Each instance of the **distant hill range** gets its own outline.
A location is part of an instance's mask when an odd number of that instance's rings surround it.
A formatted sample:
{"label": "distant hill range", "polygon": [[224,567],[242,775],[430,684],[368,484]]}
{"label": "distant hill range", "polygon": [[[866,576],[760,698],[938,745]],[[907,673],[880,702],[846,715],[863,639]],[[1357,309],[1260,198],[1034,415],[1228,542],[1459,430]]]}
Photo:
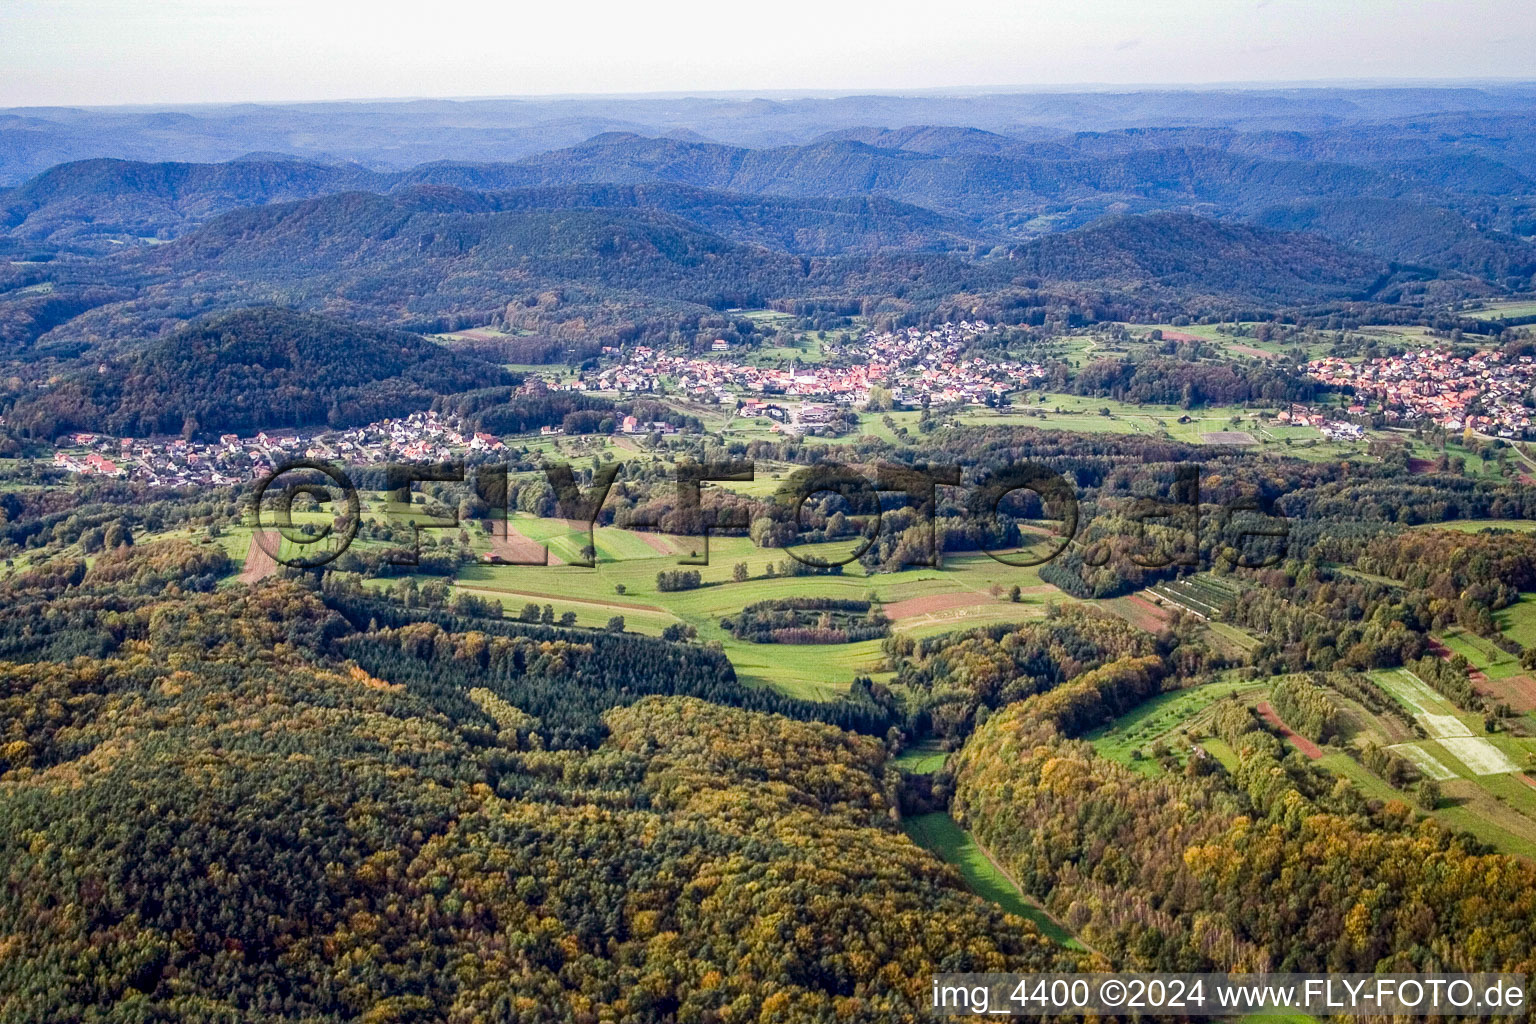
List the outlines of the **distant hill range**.
{"label": "distant hill range", "polygon": [[[801,96],[585,97],[239,105],[152,109],[35,108],[0,110],[0,186],[16,185],[56,164],[106,155],[141,161],[221,162],[254,154],[283,154],[320,163],[354,163],[379,170],[401,170],[434,160],[504,162],[570,146],[607,131],[704,141],[757,149],[801,145],[839,134],[883,148],[931,149],[934,138],[985,145],[984,136],[997,136],[998,153],[1022,143],[1042,145],[1041,156],[1089,156],[1147,148],[1213,148],[1265,158],[1361,163],[1477,153],[1518,168],[1536,165],[1529,122],[1536,109],[1536,87],[1529,83],[1355,88],[1295,87],[968,94]],[[889,130],[912,136],[898,145],[871,134]]]}
{"label": "distant hill range", "polygon": [[1406,200],[1357,198],[1303,200],[1267,209],[1253,218],[1255,223],[1280,230],[1316,232],[1391,261],[1454,269],[1491,280],[1530,280],[1536,273],[1536,244],[1507,232],[1482,229],[1457,211]]}
{"label": "distant hill range", "polygon": [[[1536,88],[1317,89],[1055,95],[447,102],[157,111],[0,111],[0,171],[17,185],[0,193],[0,353],[16,396],[105,361],[116,368],[210,314],[273,305],[360,326],[431,334],[495,322],[541,353],[589,353],[616,341],[692,342],[735,327],[732,310],[772,307],[826,323],[848,317],[990,316],[1028,324],[1185,315],[1252,318],[1339,312],[1378,317],[1533,290],[1536,271]],[[91,408],[112,411],[117,400],[89,387]]]}
{"label": "distant hill range", "polygon": [[[357,191],[384,194],[430,184],[516,195],[499,201],[503,207],[647,209],[670,213],[726,238],[802,255],[833,255],[889,251],[982,253],[996,246],[1086,225],[1107,214],[1172,211],[1316,232],[1386,259],[1494,280],[1528,277],[1536,249],[1524,236],[1536,232],[1536,183],[1514,167],[1475,153],[1346,164],[1327,146],[1324,160],[1272,154],[1320,147],[1255,143],[1228,132],[1156,131],[1075,137],[1067,143],[1029,144],[970,129],[848,130],[806,145],[757,149],[614,132],[514,163],[429,163],[396,173],[289,160],[243,160],[222,164],[153,164],[98,159],[56,167],[0,196],[2,242],[16,257],[56,251],[106,252],[151,241],[169,241],[231,209]],[[1268,148],[1270,156],[1235,151]]]}
{"label": "distant hill range", "polygon": [[[952,295],[1015,292],[1026,305],[1094,301],[1129,313],[1177,309],[1190,298],[1233,309],[1366,299],[1392,274],[1387,262],[1318,237],[1173,213],[1122,217],[990,252],[986,258],[912,251],[812,257],[733,240],[654,207],[530,207],[527,193],[478,193],[442,186],[416,186],[390,194],[350,193],[229,212],[171,243],[127,254],[107,265],[119,289],[95,288],[104,301],[45,331],[12,336],[16,352],[35,344],[54,355],[124,349],[213,309],[270,302],[423,332],[494,322],[572,341],[623,336],[637,324],[695,320],[719,310],[801,303],[837,310],[932,308]],[[55,300],[90,291],[62,286],[49,293]],[[741,229],[740,214],[725,206],[731,227]]]}

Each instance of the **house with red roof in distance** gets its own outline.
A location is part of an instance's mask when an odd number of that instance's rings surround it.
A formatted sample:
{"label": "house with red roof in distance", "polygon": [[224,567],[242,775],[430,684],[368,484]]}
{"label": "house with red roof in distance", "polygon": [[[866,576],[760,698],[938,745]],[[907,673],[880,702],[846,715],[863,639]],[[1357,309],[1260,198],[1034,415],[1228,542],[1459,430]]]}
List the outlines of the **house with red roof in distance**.
{"label": "house with red roof in distance", "polygon": [[482,432],[475,432],[469,443],[470,451],[498,451],[506,449],[504,443],[494,435]]}
{"label": "house with red roof in distance", "polygon": [[117,477],[123,475],[123,471],[112,461],[97,453],[89,453],[84,460],[89,472],[101,475]]}

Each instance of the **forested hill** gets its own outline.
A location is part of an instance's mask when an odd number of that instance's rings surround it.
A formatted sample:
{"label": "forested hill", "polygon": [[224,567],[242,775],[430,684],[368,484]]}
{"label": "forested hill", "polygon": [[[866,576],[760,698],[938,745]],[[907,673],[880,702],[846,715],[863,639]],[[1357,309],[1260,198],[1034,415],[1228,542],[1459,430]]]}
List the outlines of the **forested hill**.
{"label": "forested hill", "polygon": [[1393,160],[1445,150],[1449,138],[1461,150],[1530,166],[1530,125],[1536,94],[1528,82],[1424,87],[1180,89],[959,95],[573,97],[141,108],[35,108],[0,110],[0,184],[14,184],[61,162],[111,155],[141,160],[220,161],[255,152],[296,154],[306,159],[401,169],[432,160],[507,161],[574,144],[604,131],[627,130],[653,136],[686,136],[751,147],[803,144],[828,133],[878,126],[963,126],[1025,142],[1071,148],[1087,132],[1098,149],[1146,146],[1140,135],[1268,155]]}
{"label": "forested hill", "polygon": [[1182,215],[1127,217],[979,258],[901,251],[832,258],[807,257],[732,241],[657,209],[526,208],[530,197],[421,186],[388,195],[352,193],[232,212],[176,242],[111,262],[133,299],[113,299],[53,330],[47,341],[120,345],[195,317],[208,307],[270,301],[408,329],[440,330],[497,320],[558,338],[620,338],[640,325],[672,322],[729,308],[754,308],[809,299],[840,308],[923,309],[956,294],[1047,288],[1034,302],[1071,306],[1076,282],[1091,282],[1104,301],[1128,314],[1166,308],[1173,301],[1214,298],[1212,307],[1257,308],[1362,297],[1387,269],[1385,262],[1343,250],[1320,238],[1219,223]]}
{"label": "forested hill", "polygon": [[[883,742],[825,725],[721,705],[764,698],[736,683],[705,648],[622,634],[593,647],[589,630],[527,631],[481,619],[492,631],[449,632],[431,623],[354,630],[315,593],[292,581],[214,588],[233,566],[220,547],[161,540],[0,580],[0,635],[12,658],[1,663],[0,858],[12,883],[0,888],[0,1021],[156,1020],[240,1024],[445,1021],[729,1021],[750,1007],[752,1020],[915,1021],[937,970],[1074,970],[1087,960],[965,891],[957,874],[906,839],[894,825],[894,778]],[[573,712],[596,727],[592,743],[556,744]],[[372,671],[330,649],[370,647]],[[414,661],[452,667],[442,678],[408,667]]]}
{"label": "forested hill", "polygon": [[[1497,161],[1473,161],[1473,180],[1459,161],[1427,159],[1391,164],[1347,162],[1348,153],[1325,159],[1277,158],[1230,151],[1175,139],[1164,145],[1155,135],[1094,149],[1076,141],[1036,148],[978,146],[974,133],[930,130],[868,135],[877,145],[849,137],[823,139],[812,144],[753,149],[620,133],[603,134],[575,147],[529,157],[515,165],[519,172],[535,171],[544,182],[676,182],[740,192],[801,196],[878,194],[1007,228],[1025,213],[1046,217],[1048,225],[1073,226],[1114,209],[1134,212],[1173,208],[1235,216],[1250,215],[1272,205],[1305,197],[1407,198],[1465,211],[1480,210],[1482,221],[1498,228],[1514,222],[1536,191],[1531,180]],[[1503,183],[1495,194],[1482,185],[1491,176]]]}
{"label": "forested hill", "polygon": [[743,194],[670,183],[631,185],[584,184],[517,189],[498,194],[502,209],[650,209],[670,213],[731,240],[801,254],[826,256],[877,251],[962,251],[994,245],[1000,239],[985,234],[965,219],[938,214],[926,208],[876,196],[809,197],[803,198]]}
{"label": "forested hill", "polygon": [[100,431],[121,436],[184,432],[243,431],[324,424],[341,428],[424,409],[437,395],[510,382],[500,367],[451,351],[410,333],[359,327],[325,317],[272,308],[254,308],[202,319],[116,364],[79,373],[13,408],[9,418],[18,428],[43,437],[71,430]]}
{"label": "forested hill", "polygon": [[[169,239],[234,208],[362,190],[378,193],[442,184],[480,193],[535,189],[521,204],[644,207],[671,212],[725,236],[798,253],[834,254],[892,247],[927,250],[1014,240],[1082,226],[1107,214],[1174,210],[1227,219],[1274,218],[1276,209],[1305,203],[1313,212],[1307,220],[1265,224],[1314,230],[1389,259],[1497,279],[1518,275],[1527,261],[1518,239],[1536,229],[1536,182],[1516,168],[1536,142],[1507,124],[1506,154],[1494,146],[1492,155],[1416,137],[1395,160],[1365,133],[1326,142],[1323,132],[1243,133],[1214,129],[1162,129],[1086,134],[1039,143],[959,126],[845,130],[802,144],[754,148],[625,132],[604,133],[567,148],[535,154],[514,163],[431,162],[398,173],[269,158],[220,164],[155,164],[96,160],[60,165],[0,197],[0,238],[15,252],[45,249],[105,251],[146,238]],[[1386,213],[1393,224],[1371,231],[1360,226]],[[593,184],[647,187],[595,190]],[[885,205],[849,206],[856,199]]]}
{"label": "forested hill", "polygon": [[351,166],[334,166],[290,160],[241,160],[214,164],[137,162],[115,159],[95,159],[56,166],[8,193],[0,193],[0,229],[30,243],[54,246],[88,245],[110,239],[154,238],[166,240],[225,211],[240,207],[305,198],[352,189],[386,188],[391,177]]}
{"label": "forested hill", "polygon": [[1181,214],[1162,214],[1109,218],[1082,230],[1043,237],[1016,250],[1012,255],[1025,272],[1046,279],[1150,284],[1191,294],[1245,296],[1261,302],[1362,296],[1389,269],[1383,261],[1340,246],[1318,236],[1218,222]]}
{"label": "forested hill", "polygon": [[794,252],[829,254],[879,249],[942,250],[994,243],[970,222],[883,197],[858,195],[795,197],[746,195],[664,181],[631,188],[604,184],[543,185],[541,173],[514,165],[429,164],[401,174],[374,173],[361,168],[269,159],[215,164],[141,163],[118,160],[91,160],[55,167],[14,190],[0,191],[0,231],[18,250],[110,252],[114,247],[176,238],[222,214],[242,208],[360,191],[412,191],[423,185],[444,185],[475,192],[508,192],[500,207],[514,209],[587,207],[662,210],[730,238]]}
{"label": "forested hill", "polygon": [[[1041,138],[988,125],[931,123],[902,128],[848,126],[758,147],[615,130],[511,162],[434,161],[397,171],[260,156],[218,165],[91,160],[55,167],[0,197],[0,314],[0,352],[56,374],[60,363],[107,358],[213,310],[267,303],[427,333],[495,322],[563,343],[670,337],[725,309],[773,307],[823,315],[927,316],[961,296],[955,308],[1028,310],[1033,322],[1185,315],[1266,317],[1355,304],[1424,306],[1528,291],[1536,268],[1536,186],[1521,161],[1536,150],[1536,132],[1502,107],[1467,111],[1475,95],[1438,98],[1434,119],[1373,126],[1148,125]],[[1371,109],[1430,99],[1370,94]]]}
{"label": "forested hill", "polygon": [[1520,288],[1536,273],[1536,244],[1506,232],[1482,230],[1458,212],[1411,201],[1349,198],[1299,201],[1263,210],[1253,222],[1279,230],[1316,232],[1394,262],[1453,268],[1491,280],[1515,279],[1509,283]]}
{"label": "forested hill", "polygon": [[511,305],[544,305],[557,320],[562,306],[577,306],[572,330],[586,335],[594,325],[698,308],[758,307],[777,297],[803,294],[806,265],[790,254],[735,243],[661,211],[616,209],[527,209],[494,195],[438,186],[421,186],[389,195],[352,193],[231,212],[176,243],[144,254],[140,266],[151,282],[149,291],[166,295],[174,311],[183,296],[213,290],[227,303],[255,292],[280,295],[286,304],[332,310],[361,320],[413,327],[487,322]]}

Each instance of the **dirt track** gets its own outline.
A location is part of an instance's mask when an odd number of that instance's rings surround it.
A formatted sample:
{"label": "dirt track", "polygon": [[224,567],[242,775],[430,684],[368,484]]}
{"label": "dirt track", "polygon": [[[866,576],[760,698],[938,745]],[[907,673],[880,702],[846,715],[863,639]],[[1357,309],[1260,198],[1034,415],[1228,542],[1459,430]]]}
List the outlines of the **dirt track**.
{"label": "dirt track", "polygon": [[1231,351],[1242,354],[1270,360],[1278,358],[1278,354],[1273,352],[1268,351],[1250,346],[1238,344],[1230,344],[1228,347]]}
{"label": "dirt track", "polygon": [[1167,625],[1172,617],[1167,609],[1139,594],[1126,595],[1125,601],[1136,609],[1131,620],[1133,624],[1150,632],[1156,632]]}
{"label": "dirt track", "polygon": [[652,532],[632,531],[636,537],[641,540],[659,554],[668,556],[682,553],[682,542],[674,542],[664,535]]}
{"label": "dirt track", "polygon": [[[1468,677],[1476,692],[1497,702],[1506,703],[1518,714],[1536,710],[1536,679],[1531,674],[1521,673],[1497,680],[1492,680],[1481,670],[1469,668]],[[1437,639],[1431,637],[1428,642],[1429,651],[1443,660],[1449,661],[1453,656],[1453,652]]]}
{"label": "dirt track", "polygon": [[1287,726],[1268,702],[1260,702],[1257,706],[1258,712],[1304,754],[1309,758],[1314,760],[1323,756],[1323,751],[1316,743],[1303,737]]}
{"label": "dirt track", "polygon": [[899,621],[959,608],[991,603],[997,600],[987,595],[971,591],[954,593],[940,594],[908,599],[885,605],[883,609],[888,618],[894,621]]}
{"label": "dirt track", "polygon": [[674,614],[656,605],[585,599],[527,591],[507,590],[469,585],[460,585],[456,589],[468,592],[493,596],[500,598],[525,598],[535,603],[549,603],[557,606],[570,605],[579,605],[610,610],[621,613],[628,612],[649,612],[668,615]]}
{"label": "dirt track", "polygon": [[[1005,596],[996,597],[979,591],[963,591],[912,598],[886,604],[883,608],[884,613],[893,621],[903,621],[961,608],[1002,603],[1010,603]],[[1021,596],[1034,596],[1051,593],[1056,589],[1049,585],[1037,585],[1021,588]]]}
{"label": "dirt track", "polygon": [[509,523],[497,523],[491,535],[491,553],[509,564],[533,564],[554,566],[564,564],[562,559],[551,551],[547,553],[547,563],[545,546],[525,536]]}
{"label": "dirt track", "polygon": [[276,531],[255,530],[252,534],[242,572],[238,578],[241,583],[253,584],[277,571],[278,565],[272,553],[280,550],[281,537]]}

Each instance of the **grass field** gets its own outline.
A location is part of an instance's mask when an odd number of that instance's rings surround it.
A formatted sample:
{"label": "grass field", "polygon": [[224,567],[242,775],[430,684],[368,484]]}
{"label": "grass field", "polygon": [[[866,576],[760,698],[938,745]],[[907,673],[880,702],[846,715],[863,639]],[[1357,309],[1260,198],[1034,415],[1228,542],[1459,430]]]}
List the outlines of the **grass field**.
{"label": "grass field", "polygon": [[1536,301],[1518,301],[1488,303],[1488,309],[1466,312],[1460,315],[1479,320],[1487,320],[1536,316]]}
{"label": "grass field", "polygon": [[1536,594],[1521,594],[1519,602],[1495,613],[1495,620],[1504,635],[1525,647],[1536,646]]}
{"label": "grass field", "polygon": [[1141,704],[1109,725],[1092,732],[1085,737],[1100,755],[1147,775],[1160,774],[1162,770],[1149,754],[1150,746],[1159,741],[1164,742],[1172,752],[1182,760],[1191,744],[1178,733],[1194,724],[1205,710],[1222,698],[1247,691],[1230,682],[1215,682],[1201,686],[1160,694]]}
{"label": "grass field", "polygon": [[[708,565],[697,566],[704,585],[691,591],[661,592],[656,585],[657,573],[678,568],[687,551],[702,549],[702,539],[647,536],[602,526],[593,533],[599,561],[595,569],[569,565],[534,566],[475,564],[462,568],[454,585],[482,597],[496,597],[511,615],[530,602],[553,605],[556,615],[574,611],[580,626],[602,626],[612,615],[624,615],[626,628],[655,635],[676,622],[694,626],[701,642],[719,641],[743,682],[771,686],[792,695],[816,699],[836,698],[860,673],[881,679],[884,659],[880,640],[828,645],[758,644],[735,638],[719,626],[720,619],[759,601],[796,595],[862,600],[873,594],[885,606],[902,612],[892,629],[924,635],[991,623],[1024,621],[1044,615],[1046,602],[1072,600],[1040,580],[1035,570],[1011,567],[983,554],[947,557],[944,568],[916,568],[869,576],[854,562],[839,576],[766,577],[766,569],[790,557],[783,550],[758,548],[745,538],[710,537]],[[561,557],[574,556],[586,542],[585,531],[562,521],[515,515],[511,526]],[[836,542],[794,549],[807,557],[830,559],[847,555],[854,542]],[[1009,602],[1005,592],[1015,583],[1024,590],[1020,603]],[[734,582],[733,565],[745,562],[750,579]],[[685,553],[662,554],[658,543]]]}
{"label": "grass field", "polygon": [[[1512,479],[1504,477],[1496,460],[1486,460],[1471,449],[1454,440],[1445,445],[1444,454],[1453,459],[1460,458],[1464,464],[1463,475],[1470,478],[1497,481]],[[1408,439],[1409,455],[1413,458],[1436,462],[1442,453],[1440,447],[1415,439]],[[1504,449],[1509,452],[1507,458],[1508,464],[1516,469],[1520,468],[1520,461],[1515,452]]]}
{"label": "grass field", "polygon": [[1084,948],[1071,934],[1044,911],[1026,898],[986,855],[973,838],[946,813],[938,812],[905,818],[902,823],[903,829],[914,842],[956,867],[972,892],[1009,912],[1030,921],[1046,936],[1061,945],[1080,950]]}
{"label": "grass field", "polygon": [[1536,859],[1536,790],[1517,778],[1536,742],[1503,733],[1485,734],[1480,717],[1463,712],[1404,669],[1382,669],[1368,675],[1406,708],[1420,723],[1430,738],[1395,744],[1391,748],[1441,783],[1443,798],[1433,815],[1449,828],[1469,832],[1502,851]]}
{"label": "grass field", "polygon": [[[1147,340],[1152,329],[1161,329],[1165,335],[1190,335],[1218,345],[1230,355],[1238,358],[1269,359],[1301,348],[1308,359],[1317,358],[1328,353],[1333,346],[1332,338],[1318,335],[1315,340],[1304,343],[1299,341],[1260,341],[1250,334],[1261,325],[1257,322],[1244,322],[1237,324],[1195,324],[1180,326],[1165,324],[1129,324],[1134,335]],[[1249,330],[1249,336],[1234,336],[1231,332],[1234,327]]]}
{"label": "grass field", "polygon": [[1492,519],[1460,520],[1417,525],[1414,529],[1439,529],[1471,533],[1498,529],[1522,532],[1536,531],[1536,521],[1526,520]]}
{"label": "grass field", "polygon": [[[1501,679],[1523,673],[1517,656],[1501,650],[1486,638],[1454,628],[1436,637],[1453,652],[1464,655],[1475,669],[1481,671],[1491,679]],[[1528,609],[1514,616],[1522,621],[1532,613]]]}
{"label": "grass field", "polygon": [[1207,630],[1221,641],[1245,652],[1251,652],[1260,644],[1258,639],[1240,627],[1231,624],[1220,622],[1207,622],[1205,625]]}
{"label": "grass field", "polygon": [[931,774],[942,768],[949,754],[933,742],[926,742],[904,750],[891,760],[893,764],[905,771],[914,774]]}
{"label": "grass field", "polygon": [[1248,434],[1256,442],[1246,448],[1256,451],[1274,451],[1310,461],[1331,460],[1365,456],[1367,441],[1347,442],[1326,441],[1315,427],[1283,424],[1261,414],[1265,411],[1234,406],[1200,407],[1188,410],[1175,406],[1130,404],[1109,399],[1054,393],[1030,392],[1015,396],[1015,405],[1005,410],[971,409],[961,414],[957,421],[966,426],[1012,425],[1086,433],[1148,434],[1194,444],[1218,444],[1221,438],[1207,438],[1234,430]]}
{"label": "grass field", "polygon": [[[1536,791],[1517,772],[1525,766],[1536,741],[1503,733],[1484,734],[1480,717],[1462,712],[1405,670],[1375,670],[1369,675],[1423,725],[1431,738],[1413,738],[1398,721],[1374,718],[1363,706],[1336,693],[1334,697],[1347,714],[1347,745],[1369,742],[1388,745],[1442,783],[1442,800],[1430,814],[1451,830],[1469,833],[1501,852],[1536,860]],[[1085,736],[1099,754],[1148,776],[1164,770],[1148,755],[1152,745],[1161,740],[1178,761],[1186,761],[1192,741],[1185,732],[1199,734],[1213,704],[1234,692],[1251,707],[1267,696],[1274,679],[1251,682],[1224,680],[1156,696],[1110,724]],[[1413,793],[1389,785],[1348,752],[1328,747],[1314,764],[1352,783],[1369,798],[1414,805]],[[1230,772],[1238,768],[1236,753],[1220,738],[1204,737],[1197,742]]]}

